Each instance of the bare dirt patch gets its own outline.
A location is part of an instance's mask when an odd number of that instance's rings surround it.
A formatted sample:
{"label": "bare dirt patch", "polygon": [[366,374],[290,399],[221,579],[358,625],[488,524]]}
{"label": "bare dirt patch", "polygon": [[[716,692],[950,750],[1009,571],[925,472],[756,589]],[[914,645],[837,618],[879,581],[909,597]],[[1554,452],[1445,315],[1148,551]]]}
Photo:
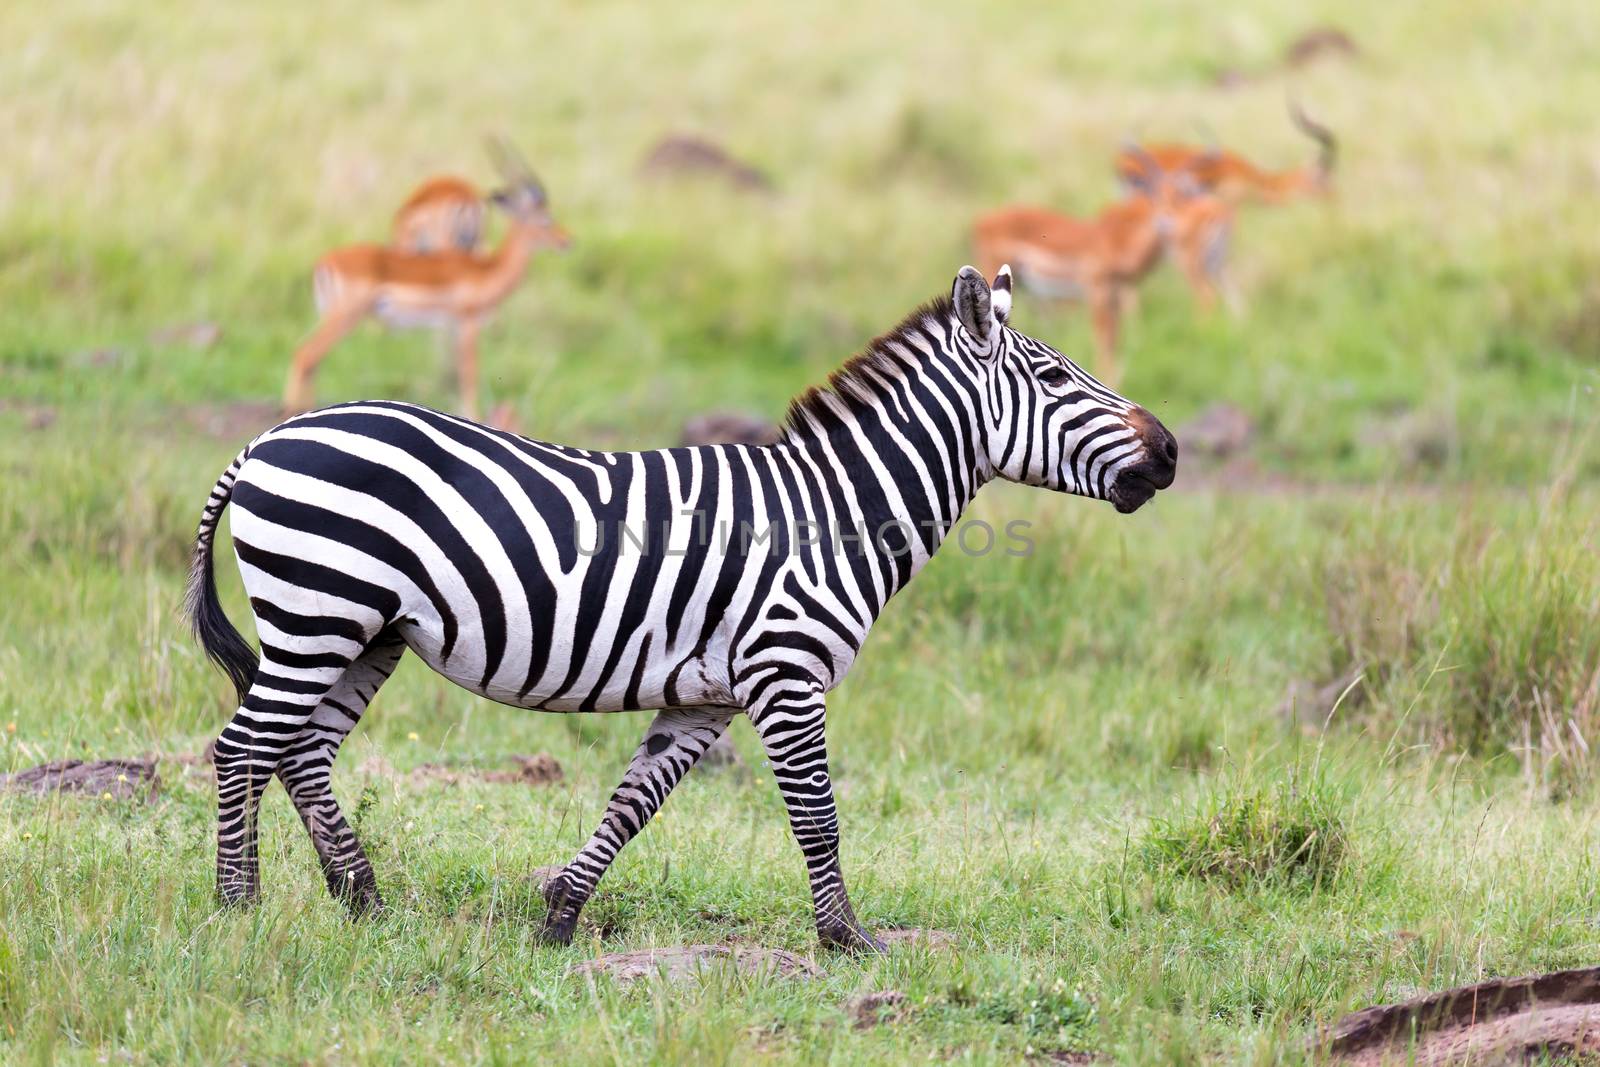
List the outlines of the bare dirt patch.
{"label": "bare dirt patch", "polygon": [[1396,1004],[1371,1007],[1347,1016],[1319,1038],[1319,1044],[1334,1062],[1362,1067],[1391,1063],[1501,1065],[1539,1061],[1600,1056],[1600,966],[1518,978],[1498,979],[1437,993]]}
{"label": "bare dirt patch", "polygon": [[759,445],[775,443],[781,435],[779,426],[759,415],[735,411],[711,411],[690,418],[684,423],[681,433],[681,443],[688,446],[720,444],[740,444]]}
{"label": "bare dirt patch", "polygon": [[730,962],[741,974],[807,979],[819,976],[822,972],[812,960],[784,950],[744,946],[706,945],[692,945],[659,948],[608,954],[575,964],[570,973],[581,976],[608,975],[621,984],[658,976],[668,981],[680,981],[692,978],[704,969]]}
{"label": "bare dirt patch", "polygon": [[565,774],[558,761],[546,752],[532,755],[514,755],[508,758],[515,765],[514,769],[483,769],[470,766],[459,766],[434,763],[423,764],[414,769],[409,776],[413,781],[427,781],[455,785],[465,782],[485,782],[505,784],[544,785],[560,781]]}
{"label": "bare dirt patch", "polygon": [[282,421],[283,415],[279,404],[270,402],[235,402],[190,405],[176,409],[176,413],[181,421],[200,433],[213,438],[243,443]]}
{"label": "bare dirt patch", "polygon": [[898,1021],[908,1013],[907,998],[900,990],[889,989],[866,994],[853,999],[845,1006],[855,1029],[863,1030]]}
{"label": "bare dirt patch", "polygon": [[1232,404],[1217,403],[1209,406],[1178,428],[1175,435],[1185,456],[1200,455],[1217,460],[1225,459],[1245,451],[1253,443],[1257,432],[1254,420],[1242,409]]}
{"label": "bare dirt patch", "polygon": [[649,178],[684,176],[707,176],[721,178],[738,188],[758,192],[769,192],[773,186],[767,175],[753,166],[734,157],[721,146],[705,138],[692,135],[672,135],[663,138],[652,147],[640,164],[640,174]]}
{"label": "bare dirt patch", "polygon": [[45,794],[59,792],[112,797],[118,799],[151,799],[161,786],[154,760],[111,759],[94,761],[68,760],[50,763],[0,776],[0,791]]}

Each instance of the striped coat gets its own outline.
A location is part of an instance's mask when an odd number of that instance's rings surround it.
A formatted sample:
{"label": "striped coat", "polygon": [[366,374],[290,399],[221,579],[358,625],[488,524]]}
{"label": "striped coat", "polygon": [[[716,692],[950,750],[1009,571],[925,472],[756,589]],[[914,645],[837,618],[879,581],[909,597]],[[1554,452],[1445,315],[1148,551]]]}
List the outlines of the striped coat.
{"label": "striped coat", "polygon": [[[1129,512],[1172,481],[1177,451],[1170,435],[1149,413],[1104,388],[1050,347],[1008,328],[1010,272],[989,283],[966,267],[948,300],[926,306],[792,406],[783,440],[771,446],[722,445],[640,452],[598,452],[535,442],[411,405],[380,401],[342,405],[293,418],[251,442],[219,480],[201,520],[190,600],[201,642],[240,686],[241,706],[218,740],[219,890],[227,901],[252,899],[259,889],[254,820],[261,790],[273,774],[283,779],[315,842],[331,889],[359,909],[380,904],[372,869],[327,787],[336,750],[406,649],[464,688],[509,705],[558,712],[660,709],[591,841],[549,886],[545,936],[564,943],[605,869],[736,714],[747,713],[767,750],[809,870],[819,932],[825,942],[855,948],[878,945],[852,913],[838,862],[838,831],[824,737],[824,695],[844,678],[884,605],[932,556],[981,486],[996,476],[1107,500]],[[261,643],[260,662],[217,607],[210,557],[217,519],[231,501],[233,541]]]}

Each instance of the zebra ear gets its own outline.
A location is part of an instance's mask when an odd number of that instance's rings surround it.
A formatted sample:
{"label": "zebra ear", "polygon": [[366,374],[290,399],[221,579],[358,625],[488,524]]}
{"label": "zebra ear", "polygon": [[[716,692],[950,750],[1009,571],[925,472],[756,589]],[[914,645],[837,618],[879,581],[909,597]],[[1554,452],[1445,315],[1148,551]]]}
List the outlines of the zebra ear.
{"label": "zebra ear", "polygon": [[970,265],[962,267],[955,279],[952,288],[952,303],[958,320],[976,342],[986,349],[997,326],[994,315],[990,288],[980,271]]}
{"label": "zebra ear", "polygon": [[1008,322],[1012,307],[1013,289],[1012,271],[1008,263],[1001,266],[991,285],[991,300],[993,315],[996,321],[1003,325]]}

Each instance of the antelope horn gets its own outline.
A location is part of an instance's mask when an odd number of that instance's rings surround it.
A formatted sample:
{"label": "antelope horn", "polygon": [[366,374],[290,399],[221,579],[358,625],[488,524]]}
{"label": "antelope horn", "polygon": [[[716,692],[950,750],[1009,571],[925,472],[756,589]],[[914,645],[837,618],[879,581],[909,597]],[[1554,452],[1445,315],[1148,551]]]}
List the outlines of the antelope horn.
{"label": "antelope horn", "polygon": [[505,179],[510,183],[524,185],[535,191],[542,200],[546,197],[544,186],[524,157],[507,138],[497,135],[487,138],[488,151],[495,165]]}
{"label": "antelope horn", "polygon": [[1290,96],[1288,104],[1291,120],[1300,131],[1318,144],[1319,150],[1316,168],[1321,175],[1326,176],[1332,174],[1337,158],[1337,140],[1331,130],[1310,118],[1294,98]]}
{"label": "antelope horn", "polygon": [[495,168],[505,180],[510,181],[517,177],[514,173],[514,165],[510,156],[503,138],[497,135],[491,135],[485,138],[485,148]]}

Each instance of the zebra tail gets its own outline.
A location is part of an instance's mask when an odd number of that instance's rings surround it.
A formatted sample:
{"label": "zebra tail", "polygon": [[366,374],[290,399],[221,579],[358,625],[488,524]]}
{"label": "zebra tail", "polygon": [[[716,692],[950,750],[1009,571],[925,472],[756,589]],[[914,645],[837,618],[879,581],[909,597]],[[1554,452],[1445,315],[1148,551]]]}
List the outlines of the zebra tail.
{"label": "zebra tail", "polygon": [[195,636],[209,658],[230,677],[242,702],[251,685],[259,664],[259,656],[227,618],[219,599],[213,569],[214,536],[223,511],[229,502],[238,473],[251,450],[246,446],[222,474],[211,493],[200,520],[185,594],[185,612]]}

